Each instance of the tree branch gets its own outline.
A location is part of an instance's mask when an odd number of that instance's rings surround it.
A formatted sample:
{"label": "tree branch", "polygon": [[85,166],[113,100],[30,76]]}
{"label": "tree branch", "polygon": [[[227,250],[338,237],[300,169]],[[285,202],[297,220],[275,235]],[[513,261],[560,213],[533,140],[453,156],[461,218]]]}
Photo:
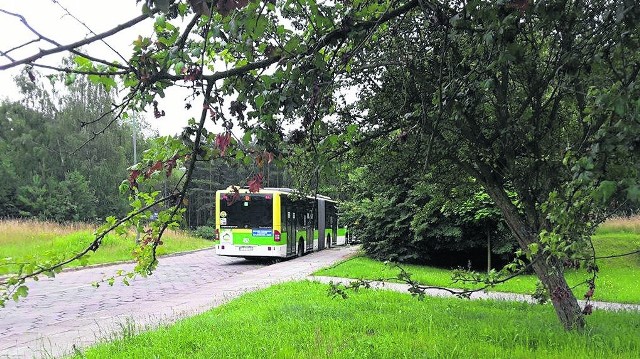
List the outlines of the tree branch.
{"label": "tree branch", "polygon": [[[0,65],[0,70],[4,70],[15,67],[19,65],[31,63],[36,60],[49,55],[66,51],[70,51],[87,44],[93,43],[93,42],[104,39],[145,20],[149,18],[154,14],[160,10],[154,9],[148,14],[144,14],[115,27],[109,30],[86,39],[75,42],[68,45],[60,46],[46,50],[40,50],[40,52],[34,55],[13,62],[5,65]],[[0,11],[23,18],[21,15],[11,13],[1,9]]]}
{"label": "tree branch", "polygon": [[[75,16],[74,15],[70,13],[70,11],[57,1],[54,2],[67,14],[67,15],[71,17],[88,30],[91,34],[96,35],[97,35],[91,28]],[[101,41],[119,57],[126,63],[128,63],[128,61],[117,51],[109,44],[103,39]],[[103,60],[93,58],[92,61],[97,61],[101,62]]]}
{"label": "tree branch", "polygon": [[[177,204],[173,210],[171,216],[171,218],[176,215],[184,200],[195,168],[197,156],[199,152],[202,139],[202,131],[207,118],[208,106],[214,82],[208,82],[204,95],[203,108],[201,113],[201,117],[199,122],[193,149],[191,153],[191,160],[185,176],[185,183],[178,196]],[[153,242],[152,259],[150,265],[154,265],[157,261],[156,250],[160,242],[160,239],[168,226],[168,223],[164,223],[158,235],[158,240]]]}
{"label": "tree branch", "polygon": [[59,72],[63,72],[68,74],[71,73],[83,75],[113,76],[122,75],[129,73],[130,72],[126,70],[116,71],[94,71],[78,70],[67,67],[59,67],[41,64],[35,63],[31,63],[30,66],[52,70]]}
{"label": "tree branch", "polygon": [[0,9],[0,12],[19,18],[22,23],[26,27],[34,34],[38,37],[37,41],[42,40],[44,40],[56,46],[62,46],[58,42],[43,35],[39,32],[37,31],[31,26],[29,24],[23,16],[19,14],[15,13],[2,9]]}
{"label": "tree branch", "polygon": [[[423,297],[426,291],[434,289],[444,291],[456,296],[463,298],[470,298],[471,294],[482,291],[495,286],[497,284],[501,284],[521,275],[532,266],[537,259],[536,258],[526,266],[514,273],[502,279],[494,281],[490,283],[486,283],[479,288],[473,289],[453,289],[440,286],[422,285],[412,279],[410,274],[403,269],[399,264],[392,265],[399,269],[400,273],[396,277],[390,278],[382,278],[375,280],[367,280],[361,279],[350,283],[345,289],[357,289],[361,287],[369,288],[374,281],[380,282],[399,281],[405,284],[409,285],[409,292],[414,296]],[[340,295],[344,298],[346,294],[343,289],[339,288],[336,284],[332,284],[331,292],[333,296]],[[480,281],[474,280],[470,280],[466,282],[480,283]]]}
{"label": "tree branch", "polygon": [[[351,27],[340,27],[330,32],[321,38],[311,47],[306,51],[296,55],[287,56],[277,55],[239,67],[224,71],[217,72],[209,75],[202,75],[200,79],[211,81],[215,81],[226,78],[243,74],[253,70],[265,68],[282,60],[313,54],[326,46],[348,37],[350,33],[371,29],[395,18],[412,10],[418,6],[418,0],[413,0],[392,11],[388,12],[374,20],[361,22],[356,24]],[[173,75],[166,72],[158,72],[148,82],[150,83],[161,80],[179,81],[185,78],[181,75]]]}

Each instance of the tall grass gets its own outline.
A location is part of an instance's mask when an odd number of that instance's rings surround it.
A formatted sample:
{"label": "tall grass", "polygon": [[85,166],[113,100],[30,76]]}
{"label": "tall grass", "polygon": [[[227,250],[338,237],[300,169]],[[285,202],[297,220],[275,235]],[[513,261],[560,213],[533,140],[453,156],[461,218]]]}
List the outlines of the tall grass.
{"label": "tall grass", "polygon": [[557,320],[551,306],[538,306],[515,302],[471,301],[460,299],[429,298],[419,301],[406,294],[362,289],[345,299],[328,297],[326,285],[308,282],[296,282],[278,285],[259,292],[250,293],[221,307],[172,325],[96,346],[75,357],[99,358],[461,358],[640,358],[640,313],[597,312],[587,318],[589,328],[583,333],[565,332]]}
{"label": "tall grass", "polygon": [[[93,225],[76,223],[70,224],[60,224],[49,222],[22,220],[6,220],[0,222],[0,258],[12,258],[4,265],[0,265],[0,274],[15,273],[18,269],[18,263],[33,262],[42,262],[52,258],[58,260],[65,258],[69,258],[85,249],[94,240]],[[126,236],[108,235],[104,238],[100,247],[95,253],[90,252],[86,259],[88,265],[109,263],[132,260],[135,246],[135,234],[133,231]],[[163,244],[158,247],[158,254],[163,255],[180,252],[211,247],[213,242],[190,236],[184,232],[176,231],[169,231],[163,237]],[[79,261],[74,261],[68,265],[73,268],[82,265]]]}
{"label": "tall grass", "polygon": [[0,245],[7,243],[18,242],[23,242],[25,239],[30,240],[36,240],[52,238],[56,236],[65,235],[75,232],[85,230],[91,230],[95,227],[87,223],[75,222],[71,222],[62,224],[55,222],[26,219],[8,219],[4,220],[0,220]]}
{"label": "tall grass", "polygon": [[595,234],[622,233],[635,233],[640,234],[640,215],[629,217],[618,217],[609,219],[599,226]]}

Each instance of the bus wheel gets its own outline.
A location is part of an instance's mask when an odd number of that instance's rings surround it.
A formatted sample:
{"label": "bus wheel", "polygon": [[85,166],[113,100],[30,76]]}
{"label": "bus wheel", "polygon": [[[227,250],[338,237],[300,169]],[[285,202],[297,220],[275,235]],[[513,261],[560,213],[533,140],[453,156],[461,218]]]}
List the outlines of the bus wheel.
{"label": "bus wheel", "polygon": [[300,237],[298,244],[297,252],[297,256],[300,257],[304,254],[304,240],[301,238]]}

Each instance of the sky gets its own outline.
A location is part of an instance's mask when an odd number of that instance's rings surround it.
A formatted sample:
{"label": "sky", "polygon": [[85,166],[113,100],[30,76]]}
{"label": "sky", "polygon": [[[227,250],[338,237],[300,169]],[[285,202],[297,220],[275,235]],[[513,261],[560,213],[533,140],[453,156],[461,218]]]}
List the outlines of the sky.
{"label": "sky", "polygon": [[[64,45],[92,36],[91,31],[78,21],[82,22],[95,33],[101,33],[140,15],[142,3],[136,4],[136,0],[116,0],[106,1],[84,0],[0,0],[0,9],[22,15],[30,26],[42,35]],[[153,111],[150,107],[147,113],[139,114],[144,118],[162,135],[170,135],[179,133],[190,117],[200,118],[200,106],[194,106],[190,112],[184,108],[185,93],[169,90],[165,99],[161,100],[160,107],[167,115],[158,119],[153,118]],[[38,38],[18,18],[0,11],[0,51],[4,52]],[[132,51],[131,43],[139,35],[148,36],[152,34],[152,20],[147,20],[130,29],[124,30],[105,41],[124,57],[128,59]],[[0,99],[19,100],[19,93],[12,79],[25,67],[19,66],[15,68],[0,71]],[[42,49],[48,49],[54,46],[41,39],[9,54],[15,59],[21,59],[37,53]],[[93,56],[112,60],[120,60],[118,55],[101,42],[82,48]],[[55,66],[69,53],[63,53],[37,61],[40,63]],[[0,66],[11,62],[6,57],[0,56]],[[61,7],[65,7],[72,16],[67,14]]]}

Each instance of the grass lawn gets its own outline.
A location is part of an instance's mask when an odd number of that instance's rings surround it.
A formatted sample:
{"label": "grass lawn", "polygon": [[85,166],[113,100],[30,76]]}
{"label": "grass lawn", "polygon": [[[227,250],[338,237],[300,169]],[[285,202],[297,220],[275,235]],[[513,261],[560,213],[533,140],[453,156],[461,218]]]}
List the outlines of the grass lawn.
{"label": "grass lawn", "polygon": [[[19,262],[30,261],[66,254],[70,256],[81,251],[93,240],[93,228],[88,225],[79,224],[63,225],[47,222],[25,221],[12,221],[0,221],[0,252],[2,258],[11,257],[10,262]],[[114,235],[108,235],[97,252],[91,253],[87,264],[94,264],[109,263],[128,260],[132,260],[132,251],[135,246],[135,238],[131,236],[127,238]],[[170,231],[163,236],[163,244],[157,248],[160,255],[212,247],[215,242],[189,236],[184,233]],[[16,265],[0,265],[0,275],[15,272]],[[74,267],[81,265],[77,260],[68,265]]]}
{"label": "grass lawn", "polygon": [[[597,260],[600,270],[593,299],[599,301],[605,301],[627,303],[640,303],[640,253],[625,257]],[[610,221],[601,226],[593,237],[593,242],[598,256],[604,256],[633,251],[640,248],[640,217],[635,219]],[[357,257],[335,266],[315,273],[317,275],[366,279],[392,278],[397,276],[399,270],[386,265],[382,262],[363,257]],[[460,285],[451,281],[452,272],[446,269],[423,266],[403,265],[406,270],[411,273],[413,278],[423,284],[450,287],[460,287]],[[537,279],[533,274],[516,278],[508,282],[496,286],[492,290],[498,291],[520,293],[533,293]],[[571,270],[566,273],[566,278],[570,286],[577,285],[589,277],[585,270]],[[583,284],[574,288],[574,292],[578,298],[582,298],[588,287]]]}
{"label": "grass lawn", "polygon": [[587,318],[588,328],[582,333],[568,333],[563,330],[551,307],[512,302],[474,301],[452,298],[429,298],[419,301],[406,294],[385,291],[363,290],[352,293],[347,300],[328,297],[326,285],[306,281],[282,284],[257,292],[247,294],[227,304],[197,316],[180,321],[174,325],[135,335],[128,334],[123,338],[87,349],[80,358],[445,358],[640,358],[640,313],[598,311]]}

